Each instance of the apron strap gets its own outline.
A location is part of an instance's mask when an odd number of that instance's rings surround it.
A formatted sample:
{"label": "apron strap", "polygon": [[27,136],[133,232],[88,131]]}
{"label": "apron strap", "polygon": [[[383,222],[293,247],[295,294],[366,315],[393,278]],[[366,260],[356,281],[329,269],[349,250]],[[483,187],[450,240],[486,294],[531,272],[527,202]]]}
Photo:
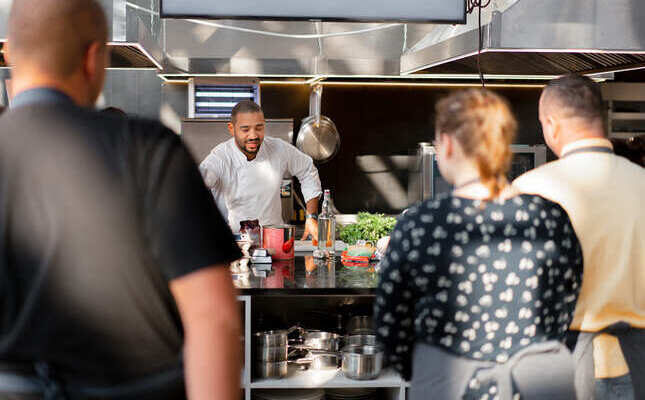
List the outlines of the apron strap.
{"label": "apron strap", "polygon": [[574,383],[574,371],[571,355],[566,346],[555,340],[531,345],[517,352],[505,363],[501,364],[490,361],[480,361],[457,355],[437,346],[419,342],[415,344],[412,363],[413,371],[410,392],[410,400],[426,400],[430,392],[433,398],[442,399],[460,399],[470,390],[469,383],[474,379],[482,383],[496,382],[499,400],[512,400],[514,390],[520,393],[522,400],[571,400],[576,399]]}
{"label": "apron strap", "polygon": [[[548,398],[575,399],[575,390],[573,384],[574,372],[569,351],[563,344],[557,341],[546,342],[533,344],[513,354],[507,362],[478,370],[475,377],[482,383],[487,383],[491,381],[496,381],[498,387],[500,400],[512,400],[514,382],[523,399],[544,398],[545,394],[537,394],[536,392],[545,390],[549,393]],[[535,374],[540,367],[548,363],[551,384],[545,387],[544,382],[547,378],[543,376],[537,379]],[[531,393],[535,393],[532,397]]]}
{"label": "apron strap", "polygon": [[624,357],[629,369],[635,398],[640,399],[645,398],[645,383],[642,379],[645,375],[645,330],[634,328],[625,322],[618,322],[597,332],[580,332],[578,338],[574,352],[574,360],[576,368],[576,390],[583,399],[594,400],[595,376],[595,369],[593,355],[593,339],[600,334],[608,334],[617,337]]}

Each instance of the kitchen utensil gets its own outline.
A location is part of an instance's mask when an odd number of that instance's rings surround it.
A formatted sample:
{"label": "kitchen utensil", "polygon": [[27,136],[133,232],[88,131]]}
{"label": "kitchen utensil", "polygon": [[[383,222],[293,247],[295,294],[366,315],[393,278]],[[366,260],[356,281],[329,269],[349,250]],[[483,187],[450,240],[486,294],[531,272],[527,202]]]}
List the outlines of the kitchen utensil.
{"label": "kitchen utensil", "polygon": [[275,346],[271,347],[265,346],[256,346],[256,353],[255,357],[257,361],[270,362],[276,362],[287,361],[288,354],[288,350],[287,346]]}
{"label": "kitchen utensil", "polygon": [[351,335],[346,338],[346,345],[350,346],[354,346],[356,345],[360,346],[365,345],[369,345],[373,346],[377,345],[376,335],[368,334],[359,334],[355,335]]}
{"label": "kitchen utensil", "polygon": [[274,330],[259,332],[255,333],[255,343],[257,347],[272,347],[287,346],[288,342],[288,335],[295,331],[299,329],[298,326],[293,326],[286,330]]}
{"label": "kitchen utensil", "polygon": [[285,359],[285,361],[275,362],[268,362],[258,361],[255,363],[257,376],[263,379],[279,379],[285,377],[288,373],[288,363]]}
{"label": "kitchen utensil", "polygon": [[340,362],[340,355],[337,353],[312,353],[311,357],[312,359],[310,366],[311,369],[317,370],[321,370],[338,369]]}
{"label": "kitchen utensil", "polygon": [[348,335],[369,334],[374,334],[374,329],[373,320],[371,316],[353,316],[348,322],[346,326],[346,331]]}
{"label": "kitchen utensil", "polygon": [[334,123],[328,118],[321,115],[321,107],[322,85],[313,85],[310,97],[310,114],[307,118],[303,119],[302,124],[297,136],[296,145],[301,151],[311,156],[313,160],[320,164],[327,162],[333,158],[338,153],[340,146],[340,137],[337,129]]}
{"label": "kitchen utensil", "polygon": [[379,346],[363,345],[361,346],[347,346],[342,349],[342,371],[347,378],[357,380],[369,380],[376,379],[379,375],[382,369],[383,359],[383,349]]}
{"label": "kitchen utensil", "polygon": [[303,341],[304,347],[314,350],[322,350],[330,352],[337,352],[340,347],[341,336],[337,334],[328,332],[316,331],[306,331],[303,336]]}
{"label": "kitchen utensil", "polygon": [[294,361],[292,362],[298,365],[306,365],[309,369],[316,370],[323,370],[338,369],[340,362],[340,354],[336,352],[328,352],[312,350],[307,353],[306,357]]}
{"label": "kitchen utensil", "polygon": [[294,245],[295,239],[295,226],[291,225],[268,225],[263,227],[262,232],[263,241],[262,243],[262,247],[267,249],[271,252],[273,260],[290,260],[295,258],[295,249]]}

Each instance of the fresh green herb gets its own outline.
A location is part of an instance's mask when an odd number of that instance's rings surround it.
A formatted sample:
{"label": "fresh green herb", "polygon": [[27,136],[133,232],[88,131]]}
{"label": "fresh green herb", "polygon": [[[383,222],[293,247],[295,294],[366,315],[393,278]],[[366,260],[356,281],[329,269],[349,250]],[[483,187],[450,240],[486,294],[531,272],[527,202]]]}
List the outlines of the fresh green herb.
{"label": "fresh green herb", "polygon": [[359,240],[364,240],[372,242],[375,246],[379,239],[390,234],[396,223],[396,219],[392,217],[388,217],[383,214],[373,214],[365,212],[360,212],[357,216],[357,223],[345,226],[340,229],[340,239],[347,244],[354,244]]}

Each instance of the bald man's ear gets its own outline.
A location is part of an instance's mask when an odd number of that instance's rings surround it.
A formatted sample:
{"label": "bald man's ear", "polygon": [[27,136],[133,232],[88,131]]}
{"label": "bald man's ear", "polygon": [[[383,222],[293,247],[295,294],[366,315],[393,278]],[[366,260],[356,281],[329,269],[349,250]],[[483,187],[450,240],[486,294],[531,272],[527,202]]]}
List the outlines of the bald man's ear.
{"label": "bald man's ear", "polygon": [[10,59],[10,50],[9,52],[10,47],[10,43],[9,41],[5,41],[3,45],[2,52],[5,62],[5,64],[9,65],[11,64]]}
{"label": "bald man's ear", "polygon": [[88,80],[95,80],[98,74],[102,74],[102,72],[107,66],[107,59],[106,52],[107,50],[105,44],[95,41],[90,44],[84,56],[83,65],[83,73]]}
{"label": "bald man's ear", "polygon": [[559,156],[559,152],[561,136],[562,134],[561,130],[561,126],[558,119],[551,116],[545,118],[543,126],[543,132],[547,146],[557,155]]}

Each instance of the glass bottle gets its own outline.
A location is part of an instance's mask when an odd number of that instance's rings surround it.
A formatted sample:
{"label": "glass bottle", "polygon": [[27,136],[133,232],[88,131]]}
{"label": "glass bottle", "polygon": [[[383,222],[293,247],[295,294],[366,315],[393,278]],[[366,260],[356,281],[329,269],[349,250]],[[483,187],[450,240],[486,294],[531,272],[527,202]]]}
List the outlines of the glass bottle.
{"label": "glass bottle", "polygon": [[326,251],[330,254],[334,254],[335,247],[336,225],[336,221],[332,206],[330,191],[328,188],[324,192],[324,197],[321,212],[318,218],[318,249]]}

